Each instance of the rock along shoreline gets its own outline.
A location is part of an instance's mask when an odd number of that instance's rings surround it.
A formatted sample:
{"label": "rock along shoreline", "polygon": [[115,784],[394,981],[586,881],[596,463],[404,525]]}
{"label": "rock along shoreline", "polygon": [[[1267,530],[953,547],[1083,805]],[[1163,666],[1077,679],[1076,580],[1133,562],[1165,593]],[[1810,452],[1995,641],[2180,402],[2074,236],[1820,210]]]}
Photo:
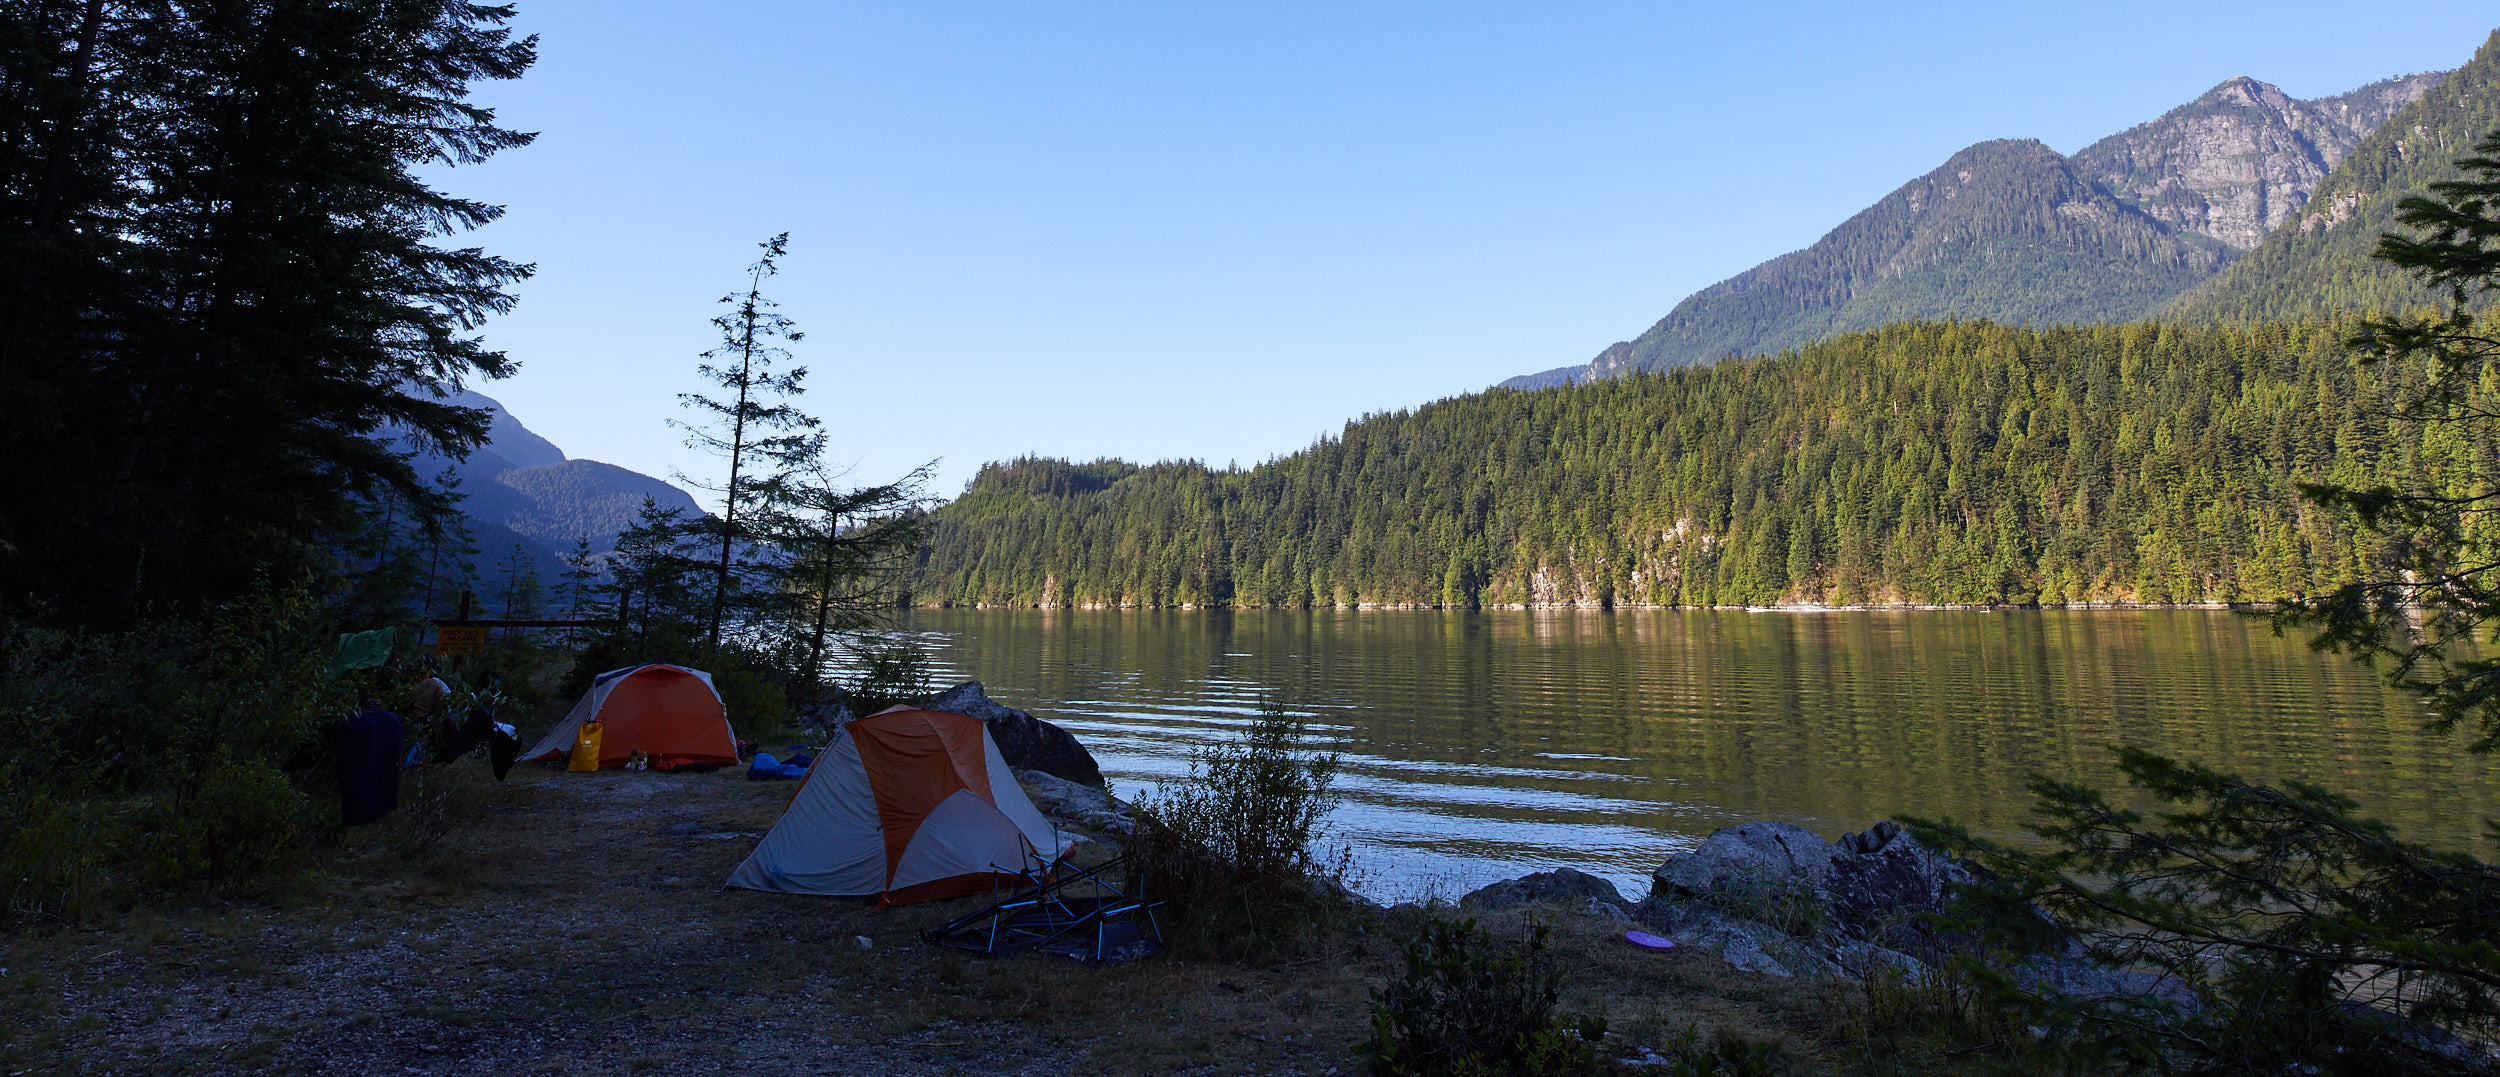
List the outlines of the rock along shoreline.
{"label": "rock along shoreline", "polygon": [[[1758,821],[1717,829],[1698,848],[1669,857],[1653,873],[1650,893],[1633,902],[1604,879],[1568,867],[1495,882],[1461,898],[1461,910],[1491,910],[1536,902],[1648,929],[1683,947],[1713,956],[1738,970],[1771,976],[1863,982],[1883,976],[1922,982],[1963,943],[1938,921],[1955,889],[1975,882],[1983,868],[1930,850],[1890,820],[1831,841],[1792,823]],[[2144,973],[2097,964],[2072,940],[2062,950],[2030,955],[2013,973],[2022,981],[2093,995],[2161,996],[2184,1002],[2184,991]]]}

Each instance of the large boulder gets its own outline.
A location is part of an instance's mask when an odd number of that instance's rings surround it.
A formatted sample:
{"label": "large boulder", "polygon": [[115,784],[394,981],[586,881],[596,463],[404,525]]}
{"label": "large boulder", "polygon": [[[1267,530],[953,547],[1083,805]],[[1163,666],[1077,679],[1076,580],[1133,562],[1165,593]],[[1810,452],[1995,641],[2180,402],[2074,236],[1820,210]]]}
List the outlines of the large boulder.
{"label": "large boulder", "polygon": [[1654,897],[1633,909],[1636,921],[1675,942],[1680,947],[1714,956],[1739,970],[1783,977],[1827,977],[1846,971],[1819,953],[1814,940],[1800,939],[1766,923],[1734,915],[1705,902]]}
{"label": "large boulder", "polygon": [[1099,788],[1104,783],[1097,761],[1071,734],[1051,723],[990,700],[977,680],[952,687],[922,705],[927,709],[965,715],[984,721],[1007,763],[1013,768],[1037,770],[1074,782]]}
{"label": "large boulder", "polygon": [[1950,888],[1972,880],[1969,867],[1927,849],[1889,820],[1832,842],[1792,824],[1763,821],[1718,829],[1693,850],[1670,858],[1653,873],[1653,893],[1632,911],[1636,918],[1754,972],[1768,959],[1789,974],[1865,976],[1877,969],[1900,970],[1947,948],[1924,915],[1944,910]]}
{"label": "large boulder", "polygon": [[1845,835],[1836,843],[1823,886],[1835,918],[1858,934],[1884,934],[1897,937],[1919,927],[1919,917],[1944,910],[1949,889],[1972,880],[1969,868],[1924,846],[1888,819],[1861,833]]}
{"label": "large boulder", "polygon": [[1559,903],[1603,917],[1620,920],[1627,919],[1626,903],[1611,881],[1566,867],[1554,870],[1496,882],[1469,893],[1459,901],[1462,907],[1489,910],[1536,902]]}
{"label": "large boulder", "polygon": [[1717,829],[1697,849],[1668,858],[1653,874],[1654,891],[1684,898],[1775,895],[1800,891],[1818,895],[1824,893],[1839,846],[1802,827],[1780,822],[1759,821]]}
{"label": "large boulder", "polygon": [[846,696],[835,692],[820,700],[803,705],[798,709],[797,716],[802,727],[812,727],[820,730],[827,736],[858,717]]}
{"label": "large boulder", "polygon": [[1929,850],[1891,821],[1879,822],[1868,830],[1830,841],[1792,824],[1762,821],[1716,830],[1694,851],[1669,858],[1653,874],[1655,892],[1682,899],[1711,898],[1724,904],[1810,898],[1821,901],[1840,925],[1855,929],[1903,922],[1942,909],[1948,889],[1971,878],[1962,864]]}

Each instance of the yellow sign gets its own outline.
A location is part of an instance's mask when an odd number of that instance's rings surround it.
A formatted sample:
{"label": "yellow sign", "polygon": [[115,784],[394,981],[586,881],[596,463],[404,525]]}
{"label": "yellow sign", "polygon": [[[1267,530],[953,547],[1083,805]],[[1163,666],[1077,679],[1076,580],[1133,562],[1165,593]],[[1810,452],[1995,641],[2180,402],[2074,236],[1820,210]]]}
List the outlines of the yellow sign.
{"label": "yellow sign", "polygon": [[484,645],[487,629],[482,627],[443,626],[438,629],[438,636],[435,650],[437,655],[447,656],[474,653]]}

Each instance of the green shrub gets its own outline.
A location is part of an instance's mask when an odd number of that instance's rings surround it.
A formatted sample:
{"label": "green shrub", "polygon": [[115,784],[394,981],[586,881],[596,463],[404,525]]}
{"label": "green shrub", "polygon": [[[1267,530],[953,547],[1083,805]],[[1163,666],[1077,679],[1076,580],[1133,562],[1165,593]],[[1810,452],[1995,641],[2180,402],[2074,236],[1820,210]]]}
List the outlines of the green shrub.
{"label": "green shrub", "polygon": [[2011,962],[1982,951],[1956,961],[1986,995],[1983,1001],[2079,1052],[2097,1055],[2102,1072],[2317,1073],[2486,1073],[2489,1069],[2468,1044],[2500,1041],[2500,866],[2403,841],[2384,823],[2358,817],[2352,800],[2301,782],[2272,787],[2136,749],[2120,748],[2119,769],[2159,810],[2149,813],[2118,805],[2097,789],[2035,776],[2037,848],[1989,841],[1949,823],[1912,822],[1918,839],[1950,854],[1974,856],[1987,871],[1955,893],[1960,930],[1998,949],[2058,952],[2077,945],[2103,966],[2160,974],[2126,990],[2070,990],[2017,976]]}
{"label": "green shrub", "polygon": [[1186,779],[1159,783],[1156,792],[1140,802],[1142,826],[1132,849],[1151,896],[1167,901],[1166,940],[1184,953],[1237,958],[1289,950],[1314,937],[1341,912],[1348,853],[1327,856],[1318,848],[1325,816],[1338,799],[1331,789],[1338,761],[1336,755],[1302,750],[1304,724],[1273,703],[1266,705],[1240,741],[1212,746],[1194,754]]}
{"label": "green shrub", "polygon": [[2041,1038],[2023,1010],[1999,1004],[1989,988],[1972,970],[2014,967],[2025,959],[2022,954],[1981,947],[1965,939],[1954,959],[1913,971],[1897,968],[1872,968],[1861,986],[1858,1010],[1841,1021],[1843,1037],[1861,1048],[1868,1063],[1888,1072],[1920,1073],[1950,1070],[1955,1059],[1988,1064],[1995,1069],[2029,1074],[2098,1073],[2104,1069],[2088,1056],[2069,1050],[2066,1044]]}
{"label": "green shrub", "polygon": [[127,889],[209,883],[224,889],[292,863],[329,825],[283,767],[297,766],[301,782],[325,782],[323,726],[401,670],[362,670],[331,676],[338,633],[314,586],[265,586],[197,621],[162,621],[116,633],[74,633],[40,627],[0,610],[0,742],[10,743],[12,760],[0,780],[0,889],[9,920],[78,917]]}
{"label": "green shrub", "polygon": [[927,650],[907,636],[855,636],[852,648],[859,662],[855,675],[839,687],[855,715],[869,714],[903,703],[914,703],[927,698],[935,692],[934,675]]}
{"label": "green shrub", "polygon": [[791,710],[787,695],[780,684],[762,674],[743,668],[733,668],[714,673],[714,686],[721,696],[729,719],[742,736],[767,735],[785,730],[790,724]]}
{"label": "green shrub", "polygon": [[1652,1071],[1659,1077],[1769,1077],[1774,1073],[1780,1046],[1777,1042],[1750,1041],[1722,1030],[1704,1044],[1697,1025],[1688,1027],[1661,1052],[1668,1064],[1662,1069]]}
{"label": "green shrub", "polygon": [[1555,1013],[1564,976],[1543,958],[1550,924],[1535,920],[1517,951],[1496,946],[1472,919],[1455,922],[1432,919],[1404,943],[1404,978],[1372,993],[1373,1038],[1366,1050],[1372,1072],[1387,1077],[1469,1075],[1536,1077],[1585,1073],[1594,1068],[1607,1023],[1592,1016]]}
{"label": "green shrub", "polygon": [[149,881],[163,886],[198,881],[224,885],[247,879],[290,865],[316,827],[313,805],[276,766],[262,759],[239,762],[221,761],[209,769],[196,796],[171,800],[156,810],[154,825],[149,827]]}
{"label": "green shrub", "polygon": [[409,859],[437,851],[445,839],[488,811],[491,776],[483,767],[472,764],[451,766],[422,766],[404,773],[398,808],[387,822],[387,847],[396,858]]}
{"label": "green shrub", "polygon": [[0,916],[8,920],[81,919],[98,910],[107,889],[112,854],[124,841],[108,806],[102,799],[78,794],[76,785],[37,783],[15,767],[0,767],[0,900]]}

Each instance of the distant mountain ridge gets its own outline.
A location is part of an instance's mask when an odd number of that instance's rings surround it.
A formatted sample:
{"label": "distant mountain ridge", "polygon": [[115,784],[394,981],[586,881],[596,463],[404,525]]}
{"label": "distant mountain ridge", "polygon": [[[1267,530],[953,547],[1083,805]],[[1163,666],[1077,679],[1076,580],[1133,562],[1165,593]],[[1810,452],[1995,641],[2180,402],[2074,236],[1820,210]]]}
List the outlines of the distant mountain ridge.
{"label": "distant mountain ridge", "polygon": [[2315,186],[2309,198],[2227,271],[2178,298],[2160,313],[2166,320],[2247,323],[2291,319],[2335,310],[2396,309],[2430,300],[2414,277],[2371,258],[2381,234],[2397,229],[2396,206],[2404,197],[2422,194],[2429,184],[2458,177],[2454,159],[2467,155],[2481,138],[2500,128],[2500,32],[2493,33],[2470,60],[2377,127],[2343,157],[2334,171]]}
{"label": "distant mountain ridge", "polygon": [[2338,162],[2373,131],[2438,84],[2446,76],[2434,72],[2383,80],[2343,94],[2307,101],[2293,99],[2274,86],[2246,77],[2234,78],[2156,120],[2102,140],[2077,152],[2070,160],[2078,172],[2171,230],[2198,233],[2242,251],[2256,247],[2269,232],[2300,209]]}
{"label": "distant mountain ridge", "polygon": [[446,402],[491,412],[488,442],[458,462],[431,452],[416,452],[411,461],[421,477],[431,480],[447,469],[458,479],[462,511],[471,519],[483,562],[492,563],[520,542],[540,576],[551,579],[561,568],[560,556],[571,552],[577,540],[587,539],[593,554],[613,551],[617,534],[632,524],[646,497],[694,518],[703,512],[691,495],[665,481],[599,461],[568,458],[557,446],[527,428],[495,399],[464,389]]}
{"label": "distant mountain ridge", "polygon": [[2301,209],[2345,155],[2445,80],[2444,72],[2382,80],[2343,94],[2303,102],[2251,77],[2231,78],[2195,100],[2066,157],[2031,139],[1976,143],[1805,247],[1688,296],[1640,337],[1610,346],[1587,364],[1514,377],[1500,385],[1521,390],[1785,350],[1850,331],[1910,320],[1983,319],[2008,323],[2079,324],[2123,322],[2149,316],[2218,274]]}
{"label": "distant mountain ridge", "polygon": [[2227,247],[2202,235],[2174,233],[2078,174],[2062,156],[2035,140],[2004,140],[1976,144],[1857,215],[1807,249],[1781,257],[1692,295],[1626,349],[1610,349],[1590,370],[1594,377],[1687,365],[1731,356],[1774,353],[1849,331],[1902,321],[1983,318],[2004,322],[2063,323],[2127,321],[2211,275],[2232,256]]}

